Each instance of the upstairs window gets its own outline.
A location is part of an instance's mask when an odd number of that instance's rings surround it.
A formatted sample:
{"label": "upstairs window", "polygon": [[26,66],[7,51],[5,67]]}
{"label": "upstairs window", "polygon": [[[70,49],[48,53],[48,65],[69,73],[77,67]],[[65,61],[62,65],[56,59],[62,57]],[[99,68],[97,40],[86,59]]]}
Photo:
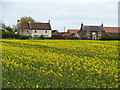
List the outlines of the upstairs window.
{"label": "upstairs window", "polygon": [[37,33],[36,29],[35,32],[36,33]]}
{"label": "upstairs window", "polygon": [[28,33],[28,30],[27,31]]}
{"label": "upstairs window", "polygon": [[23,30],[22,31],[23,33]]}
{"label": "upstairs window", "polygon": [[101,36],[101,31],[99,31],[98,34],[98,36]]}
{"label": "upstairs window", "polygon": [[90,35],[90,31],[86,31],[86,35]]}
{"label": "upstairs window", "polygon": [[47,30],[45,30],[45,33],[47,33]]}

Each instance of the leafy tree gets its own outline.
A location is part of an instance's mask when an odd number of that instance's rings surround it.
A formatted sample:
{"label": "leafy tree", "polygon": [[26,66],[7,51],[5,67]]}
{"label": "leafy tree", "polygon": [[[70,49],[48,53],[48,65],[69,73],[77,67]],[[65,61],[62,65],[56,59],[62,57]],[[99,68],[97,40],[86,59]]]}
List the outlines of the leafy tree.
{"label": "leafy tree", "polygon": [[5,29],[8,30],[9,32],[13,32],[13,29],[9,26]]}
{"label": "leafy tree", "polygon": [[32,23],[36,22],[35,21],[32,17],[23,17],[20,19],[21,23],[29,23],[29,21]]}

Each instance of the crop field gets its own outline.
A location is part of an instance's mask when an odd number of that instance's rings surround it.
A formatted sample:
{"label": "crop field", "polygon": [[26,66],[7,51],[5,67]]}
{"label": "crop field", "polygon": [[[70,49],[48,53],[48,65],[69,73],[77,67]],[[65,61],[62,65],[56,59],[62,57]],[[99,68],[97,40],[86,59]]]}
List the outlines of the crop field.
{"label": "crop field", "polygon": [[5,88],[118,88],[119,83],[118,82],[118,44],[119,46],[118,41],[107,41],[85,40],[11,40],[3,39],[2,42],[2,87]]}

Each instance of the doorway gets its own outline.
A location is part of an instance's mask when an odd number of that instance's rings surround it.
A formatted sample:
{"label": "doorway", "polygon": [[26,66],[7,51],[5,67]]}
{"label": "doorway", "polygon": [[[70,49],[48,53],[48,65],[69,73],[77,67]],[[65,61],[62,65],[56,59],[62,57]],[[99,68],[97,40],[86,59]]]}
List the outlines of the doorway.
{"label": "doorway", "polygon": [[96,40],[96,33],[94,32],[92,32],[92,40]]}

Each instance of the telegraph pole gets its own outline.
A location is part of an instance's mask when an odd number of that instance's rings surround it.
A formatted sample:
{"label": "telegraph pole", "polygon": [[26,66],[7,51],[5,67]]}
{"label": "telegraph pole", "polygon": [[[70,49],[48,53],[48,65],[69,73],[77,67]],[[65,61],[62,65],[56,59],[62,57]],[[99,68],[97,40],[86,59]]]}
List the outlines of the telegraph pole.
{"label": "telegraph pole", "polygon": [[65,25],[64,27],[64,33],[65,31]]}

